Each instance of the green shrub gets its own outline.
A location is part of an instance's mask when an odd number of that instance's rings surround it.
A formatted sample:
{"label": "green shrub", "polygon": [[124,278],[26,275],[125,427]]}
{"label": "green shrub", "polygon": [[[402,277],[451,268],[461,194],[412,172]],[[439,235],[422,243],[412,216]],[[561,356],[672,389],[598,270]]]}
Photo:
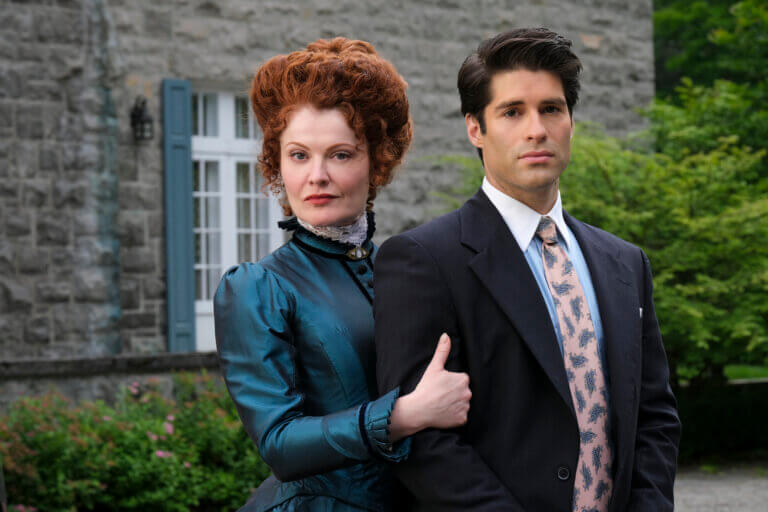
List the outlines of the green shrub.
{"label": "green shrub", "polygon": [[243,504],[253,488],[269,475],[270,470],[260,458],[254,444],[244,431],[230,399],[217,376],[185,374],[175,377],[174,399],[163,398],[151,381],[143,386],[136,383],[125,389],[114,408],[98,401],[75,406],[62,396],[53,393],[40,398],[25,398],[16,403],[0,421],[0,457],[3,461],[10,503],[47,512],[94,511],[207,511],[234,510]]}

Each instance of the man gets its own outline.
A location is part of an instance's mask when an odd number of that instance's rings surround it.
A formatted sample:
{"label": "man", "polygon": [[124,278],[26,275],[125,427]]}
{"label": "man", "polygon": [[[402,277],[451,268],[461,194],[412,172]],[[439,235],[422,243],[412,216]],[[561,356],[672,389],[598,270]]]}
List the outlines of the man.
{"label": "man", "polygon": [[680,430],[665,354],[654,309],[650,265],[641,249],[569,216],[561,207],[559,178],[568,163],[581,65],[566,39],[546,29],[518,29],[487,40],[460,67],[458,84],[469,140],[478,150],[486,172],[482,188],[460,209],[383,243],[376,261],[375,306],[378,381],[381,391],[400,385],[402,394],[412,390],[430,359],[433,340],[445,330],[453,339],[448,368],[469,373],[473,397],[467,425],[455,430],[428,430],[413,436],[410,459],[392,467],[416,500],[416,510],[475,511],[673,511],[673,489]]}

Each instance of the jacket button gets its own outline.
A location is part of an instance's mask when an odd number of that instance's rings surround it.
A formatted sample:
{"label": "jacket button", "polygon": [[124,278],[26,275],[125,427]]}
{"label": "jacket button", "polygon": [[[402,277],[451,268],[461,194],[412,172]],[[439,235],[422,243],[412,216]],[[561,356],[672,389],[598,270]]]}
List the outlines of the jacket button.
{"label": "jacket button", "polygon": [[570,479],[571,473],[568,467],[564,466],[560,466],[557,470],[557,478],[562,481],[566,481]]}
{"label": "jacket button", "polygon": [[367,269],[365,265],[360,265],[357,269],[357,273],[360,275],[364,275],[367,271]]}

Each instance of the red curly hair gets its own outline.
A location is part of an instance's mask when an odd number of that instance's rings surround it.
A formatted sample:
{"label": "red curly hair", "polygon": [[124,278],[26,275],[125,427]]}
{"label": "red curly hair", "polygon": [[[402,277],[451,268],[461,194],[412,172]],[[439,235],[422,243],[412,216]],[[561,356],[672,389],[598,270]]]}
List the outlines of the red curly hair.
{"label": "red curly hair", "polygon": [[[371,165],[367,209],[371,209],[378,189],[392,181],[394,168],[400,163],[412,139],[412,126],[406,92],[407,84],[391,63],[381,57],[369,42],[338,37],[331,40],[321,39],[310,44],[303,50],[271,58],[255,73],[250,92],[252,108],[264,135],[262,152],[259,157],[260,171],[264,178],[264,187],[269,187],[277,196],[281,191],[279,138],[286,126],[288,117],[297,106],[309,104],[319,109],[335,108],[340,110],[359,139],[367,142]],[[284,196],[281,200],[286,215],[291,215],[290,206]]]}

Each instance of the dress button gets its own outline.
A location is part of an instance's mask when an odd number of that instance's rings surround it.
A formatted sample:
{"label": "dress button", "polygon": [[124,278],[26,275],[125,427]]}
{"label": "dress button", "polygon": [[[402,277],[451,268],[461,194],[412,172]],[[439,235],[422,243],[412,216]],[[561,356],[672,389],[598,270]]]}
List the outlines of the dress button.
{"label": "dress button", "polygon": [[357,268],[357,273],[360,275],[364,275],[367,271],[367,267],[363,264]]}
{"label": "dress button", "polygon": [[562,466],[557,469],[557,478],[562,481],[566,481],[569,480],[571,474],[569,469],[565,466]]}
{"label": "dress button", "polygon": [[367,285],[369,288],[373,288],[374,284],[374,281],[372,280],[368,280]]}

